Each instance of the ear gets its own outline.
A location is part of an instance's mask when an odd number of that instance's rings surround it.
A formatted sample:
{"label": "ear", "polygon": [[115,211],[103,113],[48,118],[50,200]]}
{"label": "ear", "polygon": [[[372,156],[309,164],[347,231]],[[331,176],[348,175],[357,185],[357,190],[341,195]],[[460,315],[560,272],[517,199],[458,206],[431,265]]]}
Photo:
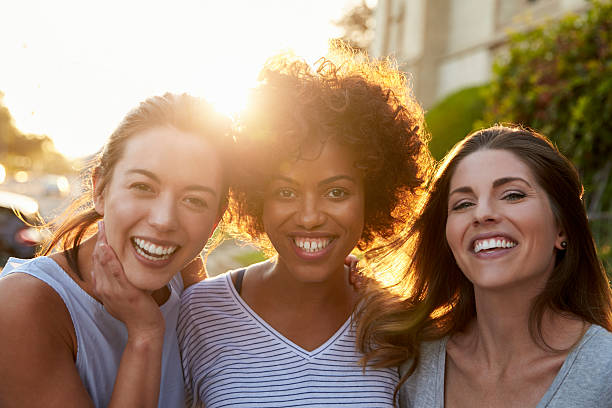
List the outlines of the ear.
{"label": "ear", "polygon": [[565,250],[567,249],[568,241],[567,236],[564,231],[564,230],[560,229],[558,233],[557,237],[555,241],[555,248],[559,250]]}
{"label": "ear", "polygon": [[97,213],[103,216],[104,214],[104,191],[102,187],[101,189],[100,182],[100,174],[99,167],[96,167],[93,172],[92,176],[93,192],[94,207]]}

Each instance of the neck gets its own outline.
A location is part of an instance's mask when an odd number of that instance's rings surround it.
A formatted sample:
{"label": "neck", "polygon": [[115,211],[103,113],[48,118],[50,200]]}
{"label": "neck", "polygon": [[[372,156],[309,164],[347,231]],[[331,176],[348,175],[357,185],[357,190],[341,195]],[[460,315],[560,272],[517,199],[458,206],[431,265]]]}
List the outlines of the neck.
{"label": "neck", "polygon": [[348,279],[348,272],[343,264],[336,270],[330,273],[327,279],[316,281],[305,281],[297,279],[295,275],[289,271],[284,263],[277,258],[271,266],[263,275],[263,279],[268,287],[273,290],[278,300],[289,307],[316,309],[350,304],[351,310],[355,302],[356,294]]}
{"label": "neck", "polygon": [[529,327],[530,314],[533,301],[539,292],[529,292],[522,288],[515,291],[504,291],[494,292],[475,289],[476,311],[476,318],[466,331],[467,337],[474,348],[474,352],[486,361],[488,366],[508,366],[512,362],[530,359],[537,355],[550,352],[546,345],[557,350],[564,350],[570,348],[583,335],[585,326],[583,321],[570,316],[565,316],[548,309],[543,314],[541,324],[542,339],[532,336]]}
{"label": "neck", "polygon": [[476,319],[473,327],[479,347],[487,361],[502,361],[518,352],[521,353],[537,345],[533,342],[529,330],[530,299],[518,299],[514,296],[506,296],[498,294],[483,293],[476,290]]}

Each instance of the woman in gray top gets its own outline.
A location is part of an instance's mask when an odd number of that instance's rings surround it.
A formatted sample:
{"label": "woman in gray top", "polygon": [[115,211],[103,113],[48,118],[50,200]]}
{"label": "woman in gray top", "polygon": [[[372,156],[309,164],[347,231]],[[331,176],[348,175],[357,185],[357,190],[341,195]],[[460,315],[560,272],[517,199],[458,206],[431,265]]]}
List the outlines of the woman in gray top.
{"label": "woman in gray top", "polygon": [[[574,166],[544,137],[526,129],[497,126],[471,134],[456,146],[442,163],[432,183],[421,214],[404,239],[391,245],[391,250],[408,249],[411,256],[399,287],[407,288],[401,300],[379,289],[370,289],[360,319],[360,346],[375,366],[401,365],[402,385],[398,386],[400,406],[415,407],[612,407],[612,299],[608,279],[598,259],[581,198],[583,189]],[[387,260],[398,266],[398,258],[390,255]]]}

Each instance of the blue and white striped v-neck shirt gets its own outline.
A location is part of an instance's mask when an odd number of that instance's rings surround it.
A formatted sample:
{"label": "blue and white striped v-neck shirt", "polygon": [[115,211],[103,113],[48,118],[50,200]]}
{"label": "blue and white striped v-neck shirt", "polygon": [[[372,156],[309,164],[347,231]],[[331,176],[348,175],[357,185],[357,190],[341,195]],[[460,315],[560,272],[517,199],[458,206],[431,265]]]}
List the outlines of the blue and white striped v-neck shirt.
{"label": "blue and white striped v-neck shirt", "polygon": [[229,273],[199,283],[186,290],[182,296],[178,330],[188,406],[209,408],[234,407],[393,407],[393,392],[398,380],[398,372],[392,369],[372,369],[368,367],[364,373],[358,361],[361,356],[355,348],[355,331],[350,319],[326,342],[314,351],[307,351],[291,342],[271,327],[246,304],[235,290]]}

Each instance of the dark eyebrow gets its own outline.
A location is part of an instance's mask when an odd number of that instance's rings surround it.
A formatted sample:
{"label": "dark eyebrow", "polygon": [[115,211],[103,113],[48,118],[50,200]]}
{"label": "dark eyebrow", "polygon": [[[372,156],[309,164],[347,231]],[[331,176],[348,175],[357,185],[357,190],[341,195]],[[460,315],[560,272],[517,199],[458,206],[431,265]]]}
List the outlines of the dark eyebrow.
{"label": "dark eyebrow", "polygon": [[[492,185],[496,188],[502,185],[515,181],[521,181],[531,187],[530,183],[528,183],[525,179],[518,177],[504,177],[494,181]],[[465,187],[460,187],[453,190],[449,193],[449,197],[455,193],[473,193],[472,187],[463,186]]]}
{"label": "dark eyebrow", "polygon": [[[153,173],[147,170],[143,169],[132,169],[127,172],[129,174],[131,173],[140,174],[153,180],[158,183],[162,181]],[[185,188],[185,190],[196,191],[208,192],[214,196],[217,196],[217,192],[212,188],[207,186],[199,185],[190,185]]]}
{"label": "dark eyebrow", "polygon": [[466,187],[460,187],[455,189],[450,192],[448,196],[450,197],[452,194],[457,193],[473,193],[473,191],[471,187],[470,187],[464,186]]}
{"label": "dark eyebrow", "polygon": [[520,181],[526,184],[528,185],[526,186],[532,187],[531,184],[524,179],[520,177],[506,177],[495,180],[493,183],[493,187],[495,188],[508,183],[515,181]]}

